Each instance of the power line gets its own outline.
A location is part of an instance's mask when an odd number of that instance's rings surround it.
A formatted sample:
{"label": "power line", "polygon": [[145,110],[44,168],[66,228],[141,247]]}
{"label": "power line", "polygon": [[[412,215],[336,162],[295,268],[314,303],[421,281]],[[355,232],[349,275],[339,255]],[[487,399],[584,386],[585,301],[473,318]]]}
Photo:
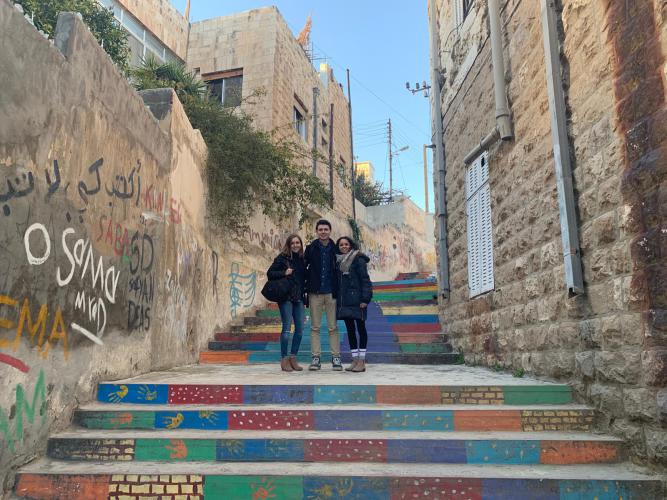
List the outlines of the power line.
{"label": "power line", "polygon": [[[406,117],[399,111],[381,97],[368,87],[351,72],[351,78],[366,91],[372,95],[387,107],[395,113],[419,132],[429,138],[430,134],[421,129],[421,128]],[[328,55],[323,49],[313,42],[311,41],[312,46],[316,48],[324,57],[327,61],[331,61],[335,65],[342,71],[346,72],[346,69],[333,58]],[[290,25],[291,29],[294,30],[294,26]]]}

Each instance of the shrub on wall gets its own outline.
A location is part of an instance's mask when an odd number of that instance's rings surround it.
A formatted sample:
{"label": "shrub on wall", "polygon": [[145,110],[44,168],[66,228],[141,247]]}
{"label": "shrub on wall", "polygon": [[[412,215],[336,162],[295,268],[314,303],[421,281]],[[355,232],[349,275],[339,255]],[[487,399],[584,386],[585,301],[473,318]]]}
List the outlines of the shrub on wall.
{"label": "shrub on wall", "polygon": [[[239,108],[225,107],[210,98],[206,85],[179,63],[162,63],[149,56],[140,67],[131,71],[131,79],[138,90],[161,88],[174,88],[182,103],[193,127],[200,130],[208,148],[207,172],[209,193],[208,199],[209,213],[213,220],[225,228],[239,232],[247,227],[247,220],[260,208],[264,214],[276,219],[284,219],[297,212],[297,208],[306,207],[310,205],[323,206],[329,202],[329,194],[323,183],[300,165],[298,159],[310,153],[294,142],[253,129],[251,117]],[[306,211],[302,210],[302,223],[306,217]]]}
{"label": "shrub on wall", "polygon": [[128,71],[129,49],[127,41],[127,34],[114,17],[113,12],[103,7],[95,0],[20,0],[13,3],[21,5],[27,15],[32,21],[36,28],[53,38],[59,12],[77,12],[81,14],[82,19],[98,42],[109,55],[114,62],[124,74]]}
{"label": "shrub on wall", "polygon": [[[374,206],[389,202],[390,200],[389,191],[384,189],[382,183],[378,182],[373,182],[369,180],[362,174],[355,175],[355,183],[354,188],[355,198],[361,202],[365,206]],[[401,194],[398,190],[394,190],[394,196]]]}

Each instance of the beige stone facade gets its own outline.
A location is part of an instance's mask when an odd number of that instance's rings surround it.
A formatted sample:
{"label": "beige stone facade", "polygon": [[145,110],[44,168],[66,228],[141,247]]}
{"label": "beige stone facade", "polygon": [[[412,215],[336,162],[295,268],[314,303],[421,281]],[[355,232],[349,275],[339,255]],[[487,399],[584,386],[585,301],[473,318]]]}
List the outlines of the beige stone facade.
{"label": "beige stone facade", "polygon": [[[318,125],[317,150],[322,157],[317,163],[317,175],[326,185],[330,186],[329,152],[330,130],[333,125],[333,155],[334,163],[343,165],[346,171],[351,169],[349,114],[348,102],[341,86],[336,80],[330,68],[315,69],[276,7],[266,7],[223,17],[192,23],[187,61],[189,66],[195,69],[204,77],[234,70],[242,70],[243,79],[242,96],[250,101],[242,105],[255,117],[255,124],[261,129],[290,137],[307,149],[313,149],[313,126]],[[334,210],[344,216],[352,215],[352,201],[349,189],[345,187],[335,167],[333,173]],[[294,125],[295,108],[305,119],[305,133],[301,137],[296,131]],[[314,117],[313,89],[318,89],[317,116]],[[312,160],[308,157],[303,159],[304,167],[312,169]],[[261,97],[251,98],[261,88],[264,93]],[[333,124],[330,115],[333,103]]]}
{"label": "beige stone facade", "polygon": [[190,24],[172,4],[171,0],[114,0],[128,11],[156,37],[183,61],[186,57]]}
{"label": "beige stone facade", "polygon": [[457,2],[434,0],[438,25],[439,52],[435,55],[444,71],[445,83],[441,97],[446,159],[448,254],[451,282],[451,298],[441,303],[442,318],[454,345],[464,353],[467,362],[516,369],[573,382],[581,400],[597,406],[603,416],[600,424],[632,442],[634,455],[667,464],[667,342],[666,191],[667,140],[664,55],[667,51],[667,18],[664,2],[649,0],[618,2],[603,0],[562,0],[561,44],[575,195],[584,279],[584,294],[571,298],[566,291],[548,96],[540,1],[512,0],[500,1],[509,102],[514,125],[514,141],[494,144],[488,152],[494,283],[492,291],[472,298],[469,290],[466,200],[466,167],[462,159],[495,124],[487,2],[474,2],[472,12],[464,19],[456,12]]}

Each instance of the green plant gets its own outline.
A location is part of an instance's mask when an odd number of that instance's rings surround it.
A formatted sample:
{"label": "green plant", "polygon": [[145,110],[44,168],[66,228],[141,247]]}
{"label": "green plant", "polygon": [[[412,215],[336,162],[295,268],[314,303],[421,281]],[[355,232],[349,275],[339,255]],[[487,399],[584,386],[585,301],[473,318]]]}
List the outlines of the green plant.
{"label": "green plant", "polygon": [[[361,174],[355,176],[354,194],[356,199],[360,201],[365,206],[374,206],[389,202],[390,200],[389,193],[380,182],[372,182],[366,179],[365,175]],[[398,192],[393,193],[398,195]]]}
{"label": "green plant", "polygon": [[499,363],[497,362],[491,367],[493,371],[500,372],[504,371],[504,367]]}
{"label": "green plant", "polygon": [[53,38],[59,12],[77,12],[81,14],[83,21],[88,27],[98,42],[109,55],[114,62],[125,75],[128,71],[129,49],[126,32],[120,25],[114,17],[112,10],[104,8],[95,0],[21,0],[17,2],[22,6],[26,14],[31,18],[36,28],[47,34],[49,38]]}
{"label": "green plant", "polygon": [[[247,227],[247,221],[259,208],[266,215],[278,220],[287,218],[295,213],[298,207],[323,206],[329,202],[330,195],[323,183],[298,163],[310,153],[292,141],[252,128],[252,118],[240,108],[223,107],[218,101],[211,99],[205,84],[197,79],[195,75],[177,63],[162,63],[148,58],[140,67],[131,71],[131,79],[138,90],[157,88],[174,88],[193,127],[199,129],[208,147],[207,169],[209,214],[214,222],[227,229],[238,233]],[[300,224],[306,220],[308,211],[302,210]]]}
{"label": "green plant", "polygon": [[359,244],[361,244],[363,240],[362,237],[361,229],[355,219],[351,217],[348,218],[348,223],[350,226],[352,232],[352,236],[355,241]]}
{"label": "green plant", "polygon": [[523,378],[523,377],[525,374],[525,370],[522,368],[515,368],[512,373],[513,377],[519,378]]}

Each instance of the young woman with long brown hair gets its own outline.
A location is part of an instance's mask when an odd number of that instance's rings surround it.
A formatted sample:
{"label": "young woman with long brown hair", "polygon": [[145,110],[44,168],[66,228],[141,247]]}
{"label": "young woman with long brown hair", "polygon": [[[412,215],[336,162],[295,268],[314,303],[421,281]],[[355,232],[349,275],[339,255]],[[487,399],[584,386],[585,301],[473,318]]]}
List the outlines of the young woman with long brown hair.
{"label": "young woman with long brown hair", "polygon": [[[305,263],[303,255],[304,249],[302,240],[297,234],[291,234],[287,239],[280,253],[275,259],[268,271],[267,276],[269,280],[274,280],[288,277],[292,283],[289,295],[284,301],[278,303],[282,325],[280,340],[281,350],[281,369],[288,372],[304,370],[297,362],[297,356],[303,334],[304,324]],[[289,338],[292,324],[294,322],[294,331],[290,353],[288,357]]]}

